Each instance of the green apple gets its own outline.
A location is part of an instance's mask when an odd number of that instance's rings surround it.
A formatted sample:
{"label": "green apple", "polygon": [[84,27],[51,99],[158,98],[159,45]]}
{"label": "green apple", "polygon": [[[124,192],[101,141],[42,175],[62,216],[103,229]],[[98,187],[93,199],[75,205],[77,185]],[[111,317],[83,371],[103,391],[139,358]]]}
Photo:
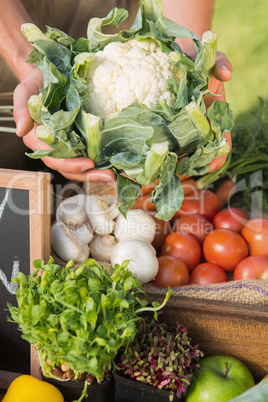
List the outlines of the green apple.
{"label": "green apple", "polygon": [[212,356],[202,359],[200,362],[201,367],[186,393],[185,402],[225,402],[230,400],[236,396],[239,395],[255,384],[254,380],[250,372],[244,364],[235,358],[228,356]]}

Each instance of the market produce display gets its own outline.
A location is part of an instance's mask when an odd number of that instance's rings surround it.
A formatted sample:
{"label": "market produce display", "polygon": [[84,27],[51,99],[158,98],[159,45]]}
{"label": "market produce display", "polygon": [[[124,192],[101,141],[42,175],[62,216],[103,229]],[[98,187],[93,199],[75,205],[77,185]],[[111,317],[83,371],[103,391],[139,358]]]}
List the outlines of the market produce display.
{"label": "market produce display", "polygon": [[[114,34],[103,34],[102,27],[119,26],[128,16],[127,10],[114,8],[105,18],[94,18],[89,21],[86,38],[75,40],[59,30],[48,27],[46,34],[33,24],[23,24],[22,31],[35,48],[27,60],[43,72],[44,86],[39,95],[32,96],[29,101],[30,114],[37,125],[37,136],[52,147],[48,150],[39,150],[29,155],[33,158],[48,156],[56,158],[70,158],[78,156],[87,156],[93,160],[97,168],[112,168],[117,176],[117,193],[120,211],[124,216],[133,205],[143,186],[152,185],[158,178],[159,182],[153,192],[151,202],[156,206],[158,218],[169,220],[180,207],[184,196],[179,175],[202,175],[208,171],[208,164],[215,158],[225,154],[230,150],[223,134],[233,127],[233,114],[226,102],[216,101],[206,110],[204,96],[210,94],[208,84],[216,57],[216,34],[205,31],[201,42],[194,33],[164,17],[161,0],[140,0],[140,9],[131,29]],[[176,38],[192,38],[197,53],[195,61],[185,54],[176,42]]]}
{"label": "market produce display", "polygon": [[[43,72],[44,88],[29,100],[30,115],[37,124],[37,136],[52,148],[33,152],[30,157],[72,158],[82,156],[91,157],[98,169],[112,168],[117,177],[116,195],[78,194],[61,202],[56,211],[56,218],[52,225],[51,238],[53,250],[66,265],[55,263],[52,257],[47,263],[39,259],[34,262],[36,271],[27,277],[21,271],[15,279],[18,306],[9,305],[10,321],[18,325],[24,339],[36,347],[44,376],[66,382],[82,381],[84,388],[78,402],[86,398],[88,386],[112,379],[114,371],[152,387],[169,390],[169,397],[185,397],[185,402],[245,401],[268,395],[266,380],[256,386],[252,375],[244,364],[234,357],[217,355],[203,358],[203,353],[187,334],[187,328],[179,324],[175,329],[157,321],[157,312],[165,307],[173,288],[192,285],[199,286],[238,280],[268,280],[268,218],[250,219],[249,187],[241,205],[225,206],[237,189],[239,180],[250,179],[268,166],[265,111],[267,107],[262,101],[252,124],[245,125],[235,133],[232,150],[225,165],[215,172],[206,175],[210,161],[230,151],[223,134],[233,127],[233,114],[227,103],[216,101],[206,110],[205,95],[212,95],[207,89],[216,54],[216,35],[210,31],[204,34],[201,42],[193,33],[164,17],[161,0],[141,0],[139,12],[131,29],[113,34],[103,34],[102,27],[118,26],[127,18],[127,10],[114,8],[105,18],[93,18],[88,25],[87,37],[76,41],[59,30],[49,27],[45,34],[32,24],[23,24],[22,31],[35,48],[28,60]],[[9,387],[3,402],[64,401],[61,393],[54,387],[29,376],[20,376]],[[154,302],[149,307],[142,284],[148,284],[164,290],[166,295],[162,304]],[[176,38],[191,38],[198,54],[195,60],[184,54],[176,42]],[[254,182],[255,189],[266,188],[267,172],[263,172],[262,179]],[[154,314],[154,319],[145,319],[145,312]]]}

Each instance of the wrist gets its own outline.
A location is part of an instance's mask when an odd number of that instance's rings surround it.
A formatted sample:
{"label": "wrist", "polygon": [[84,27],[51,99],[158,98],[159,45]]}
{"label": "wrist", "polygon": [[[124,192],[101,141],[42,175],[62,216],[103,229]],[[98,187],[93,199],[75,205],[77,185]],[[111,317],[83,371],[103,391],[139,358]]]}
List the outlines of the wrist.
{"label": "wrist", "polygon": [[181,49],[185,54],[189,56],[194,60],[196,57],[196,50],[192,39],[177,39],[176,41],[179,45]]}
{"label": "wrist", "polygon": [[35,69],[35,65],[33,64],[27,63],[27,59],[33,49],[32,45],[28,42],[29,43],[24,43],[24,46],[18,48],[17,51],[13,52],[11,58],[8,62],[9,65],[13,72],[17,77],[20,82],[24,80],[30,72],[34,70]]}

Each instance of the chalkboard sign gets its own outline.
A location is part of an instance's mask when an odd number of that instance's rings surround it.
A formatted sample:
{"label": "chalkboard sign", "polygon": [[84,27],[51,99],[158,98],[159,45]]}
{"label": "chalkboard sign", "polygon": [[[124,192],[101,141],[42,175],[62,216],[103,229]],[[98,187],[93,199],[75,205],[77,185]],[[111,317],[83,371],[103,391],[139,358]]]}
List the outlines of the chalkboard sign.
{"label": "chalkboard sign", "polygon": [[28,275],[34,270],[33,261],[39,258],[47,260],[50,254],[50,223],[51,219],[50,202],[50,175],[46,173],[0,169],[0,387],[3,373],[37,374],[38,366],[36,357],[28,342],[24,341],[21,337],[21,332],[17,329],[17,325],[7,321],[7,302],[17,306],[16,297],[16,287],[12,281],[19,271]]}

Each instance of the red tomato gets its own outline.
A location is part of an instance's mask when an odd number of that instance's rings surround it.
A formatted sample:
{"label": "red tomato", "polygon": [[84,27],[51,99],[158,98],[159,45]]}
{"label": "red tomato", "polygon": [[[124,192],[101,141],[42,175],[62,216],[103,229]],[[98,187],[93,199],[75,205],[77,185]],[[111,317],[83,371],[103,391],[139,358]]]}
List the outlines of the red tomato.
{"label": "red tomato", "polygon": [[249,221],[242,230],[242,235],[247,243],[250,245],[250,255],[263,255],[268,256],[268,246],[267,248],[268,240],[268,219],[264,218],[258,218]]}
{"label": "red tomato", "polygon": [[169,222],[167,221],[161,220],[157,218],[152,214],[150,212],[150,216],[154,219],[156,226],[155,236],[153,241],[152,244],[156,251],[160,251],[162,246],[163,246],[166,236],[171,233],[171,227]]}
{"label": "red tomato", "polygon": [[191,273],[190,278],[190,283],[193,284],[197,284],[201,285],[210,284],[216,283],[227,282],[228,280],[226,273],[223,268],[215,264],[211,263],[204,263],[197,265]]}
{"label": "red tomato", "polygon": [[201,255],[202,253],[201,248],[197,240],[190,234],[183,233],[177,232],[173,232],[167,236],[163,245],[161,249],[161,255],[171,255],[180,259],[185,262],[190,273],[196,265],[198,265],[201,259]]}
{"label": "red tomato", "polygon": [[214,193],[209,190],[203,190],[199,191],[192,196],[185,197],[182,203],[182,205],[179,211],[179,215],[199,214],[203,215],[210,221],[216,213],[220,210],[220,203],[218,197]]}
{"label": "red tomato", "polygon": [[185,215],[180,217],[175,223],[173,229],[174,232],[177,232],[188,233],[194,236],[201,246],[203,243],[205,238],[214,228],[212,224],[205,216],[197,214],[192,214],[194,215]]}
{"label": "red tomato", "polygon": [[227,229],[215,229],[206,237],[203,246],[203,250],[204,256],[207,262],[211,262],[217,264],[228,272],[232,272],[240,261],[247,257],[248,253],[248,249],[247,245],[242,236],[235,232]]}
{"label": "red tomato", "polygon": [[132,209],[141,209],[148,213],[151,211],[156,211],[156,207],[155,204],[151,203],[152,194],[150,193],[144,196],[139,196],[132,207]]}
{"label": "red tomato", "polygon": [[213,217],[212,222],[215,228],[219,229],[221,229],[219,228],[232,230],[241,233],[242,230],[244,226],[248,221],[249,219],[245,212],[238,208],[232,207],[229,208],[225,208],[220,211]]}
{"label": "red tomato", "polygon": [[236,280],[260,279],[264,280],[268,280],[268,257],[266,256],[259,255],[257,256],[250,256],[241,261],[236,267],[234,272],[234,276],[233,279]]}
{"label": "red tomato", "polygon": [[170,255],[167,255],[158,257],[159,267],[158,272],[153,282],[156,285],[162,287],[174,287],[183,286],[189,284],[189,273],[188,269],[186,265],[182,260]]}
{"label": "red tomato", "polygon": [[152,185],[146,186],[142,186],[141,191],[141,192],[140,196],[144,196],[152,192],[159,183],[159,180],[158,180]]}

